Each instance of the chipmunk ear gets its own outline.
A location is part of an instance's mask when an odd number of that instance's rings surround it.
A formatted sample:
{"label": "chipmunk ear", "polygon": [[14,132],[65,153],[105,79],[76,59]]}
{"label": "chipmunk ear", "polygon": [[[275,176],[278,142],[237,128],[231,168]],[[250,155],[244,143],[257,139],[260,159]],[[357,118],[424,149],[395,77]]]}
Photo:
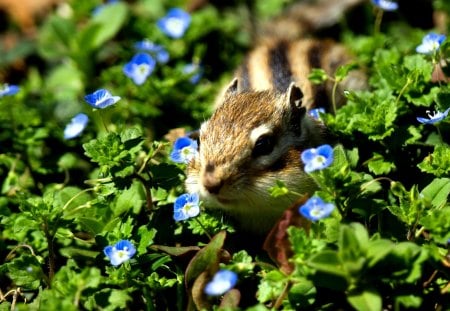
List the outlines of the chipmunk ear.
{"label": "chipmunk ear", "polygon": [[303,93],[299,87],[293,82],[289,85],[287,92],[289,102],[292,108],[294,108],[298,109],[302,108],[303,98]]}
{"label": "chipmunk ear", "polygon": [[296,132],[300,136],[302,131],[301,125],[306,112],[306,107],[302,106],[303,98],[303,93],[299,87],[294,84],[296,83],[291,83],[288,89],[287,94],[287,98],[289,102],[290,112],[290,123],[292,131]]}
{"label": "chipmunk ear", "polygon": [[224,94],[227,95],[233,95],[237,93],[238,91],[239,80],[238,78],[234,78],[230,84],[228,85]]}

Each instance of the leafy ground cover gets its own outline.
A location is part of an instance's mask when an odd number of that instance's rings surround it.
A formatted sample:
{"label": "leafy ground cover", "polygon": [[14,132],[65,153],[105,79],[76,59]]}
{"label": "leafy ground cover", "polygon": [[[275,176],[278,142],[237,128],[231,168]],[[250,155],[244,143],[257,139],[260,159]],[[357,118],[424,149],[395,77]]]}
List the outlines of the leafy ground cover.
{"label": "leafy ground cover", "polygon": [[[195,195],[184,195],[185,163],[195,150],[195,141],[174,141],[209,116],[215,96],[252,43],[253,20],[264,20],[280,12],[286,1],[237,1],[220,7],[209,4],[193,9],[194,2],[151,0],[97,2],[81,0],[62,4],[38,24],[35,36],[15,36],[9,48],[3,40],[0,58],[0,183],[0,310],[184,310],[188,309],[305,310],[450,310],[450,205],[447,200],[450,192],[450,89],[446,75],[450,44],[444,35],[449,29],[448,23],[439,23],[433,31],[410,26],[396,8],[381,8],[372,2],[363,5],[364,27],[356,32],[344,24],[340,37],[356,54],[356,65],[368,71],[369,91],[346,91],[348,103],[334,114],[317,114],[339,139],[340,145],[309,150],[302,158],[320,188],[310,200],[303,198],[285,214],[277,235],[270,235],[265,250],[244,247],[236,241],[255,238],[235,231],[232,220],[204,209]],[[318,84],[330,78],[338,84],[353,67],[341,67],[333,78],[316,69],[310,79]],[[441,16],[449,16],[450,6],[443,0],[432,3]],[[282,196],[290,191],[280,182],[271,189],[272,196]],[[4,33],[19,33],[13,21],[5,26]]]}

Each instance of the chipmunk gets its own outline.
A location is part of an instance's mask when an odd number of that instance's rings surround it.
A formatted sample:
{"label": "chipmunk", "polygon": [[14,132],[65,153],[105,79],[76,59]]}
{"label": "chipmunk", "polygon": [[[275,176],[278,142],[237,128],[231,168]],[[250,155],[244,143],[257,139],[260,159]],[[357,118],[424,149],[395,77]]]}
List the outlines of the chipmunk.
{"label": "chipmunk", "polygon": [[[307,38],[292,39],[299,35],[304,37],[303,25],[309,31],[322,27],[323,19],[311,16],[304,16],[302,12],[332,13],[335,22],[338,18],[337,10],[350,7],[361,0],[326,1],[320,2],[320,6],[302,3],[296,6],[288,20],[278,19],[266,29],[270,30],[258,40],[254,49],[250,51],[231,82],[219,96],[216,109],[208,121],[202,124],[199,131],[199,154],[188,165],[185,185],[189,193],[199,193],[207,208],[219,208],[237,220],[243,230],[258,233],[267,232],[276,222],[287,207],[298,198],[294,193],[311,194],[318,188],[308,174],[304,172],[300,157],[301,151],[329,142],[326,129],[322,123],[309,115],[307,111],[315,107],[328,105],[331,98],[331,82],[321,85],[313,85],[307,78],[313,68],[323,68],[331,77],[339,66],[351,62],[351,57],[345,47],[333,41]],[[341,91],[347,89],[360,89],[365,87],[365,77],[361,71],[353,71],[341,85],[337,102],[341,105],[345,101]],[[268,190],[280,180],[293,192],[275,199]],[[295,25],[300,29],[291,29],[283,35],[283,27]]]}

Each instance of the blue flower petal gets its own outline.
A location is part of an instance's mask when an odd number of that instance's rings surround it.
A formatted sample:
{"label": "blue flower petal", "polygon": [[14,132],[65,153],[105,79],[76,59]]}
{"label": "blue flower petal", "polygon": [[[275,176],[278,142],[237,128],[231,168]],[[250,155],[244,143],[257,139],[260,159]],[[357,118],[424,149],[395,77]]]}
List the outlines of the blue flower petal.
{"label": "blue flower petal", "polygon": [[99,89],[93,93],[85,96],[85,101],[94,108],[101,109],[105,108],[116,103],[121,98],[118,96],[112,96],[112,95],[108,90],[104,89]]}
{"label": "blue flower petal", "polygon": [[156,51],[156,56],[155,56],[158,63],[164,64],[168,62],[170,57],[168,52],[164,49],[157,52]]}
{"label": "blue flower petal", "polygon": [[385,11],[394,11],[398,9],[398,3],[388,0],[372,0],[372,3],[381,9]]}
{"label": "blue flower petal", "polygon": [[332,203],[326,203],[319,197],[311,197],[308,201],[299,208],[299,212],[306,218],[312,221],[316,221],[327,217],[331,214],[335,207]]}
{"label": "blue flower petal", "polygon": [[169,10],[166,16],[162,18],[157,21],[157,25],[160,30],[168,36],[172,38],[177,39],[182,37],[189,26],[191,21],[190,14],[179,8],[174,8]]}
{"label": "blue flower petal", "polygon": [[155,57],[157,62],[163,64],[168,62],[170,57],[168,52],[165,50],[163,46],[159,45],[156,44],[146,39],[141,41],[140,41],[135,44],[135,48],[139,50],[148,52]]}
{"label": "blue flower petal", "polygon": [[183,163],[187,164],[188,163],[197,156],[198,152],[198,144],[195,140],[189,139],[191,138],[184,136],[186,137],[181,137],[176,140],[174,144],[174,147],[170,155],[171,160],[177,163]]}
{"label": "blue flower petal", "polygon": [[114,250],[113,246],[106,246],[103,251],[104,251],[104,253],[107,257],[111,257]]}
{"label": "blue flower petal", "polygon": [[301,161],[305,164],[304,168],[305,172],[309,173],[316,170],[320,170],[325,168],[331,165],[333,161],[333,149],[330,145],[326,144],[320,146],[316,148],[312,148],[304,150],[301,155]]}
{"label": "blue flower petal", "polygon": [[438,34],[431,32],[424,36],[420,45],[416,47],[416,52],[423,54],[432,54],[437,51],[442,43],[446,38],[446,36],[444,35]]}
{"label": "blue flower petal", "polygon": [[124,250],[128,251],[130,257],[132,257],[136,252],[136,250],[134,246],[130,241],[126,240],[121,240],[117,242],[115,246],[117,250]]}
{"label": "blue flower petal", "polygon": [[320,120],[320,114],[321,114],[325,113],[325,109],[323,108],[315,108],[310,110],[309,109],[308,113],[311,117],[317,120]]}
{"label": "blue flower petal", "polygon": [[203,74],[201,67],[197,64],[196,63],[192,63],[184,66],[183,70],[183,74],[184,73],[191,76],[189,80],[192,84],[197,84],[200,80]]}
{"label": "blue flower petal", "polygon": [[199,196],[196,192],[192,194],[182,194],[175,200],[174,205],[174,217],[173,215],[175,221],[180,221],[188,219],[194,217],[198,215],[200,211],[199,202],[200,204]]}
{"label": "blue flower petal", "polygon": [[124,74],[133,80],[136,85],[142,85],[151,74],[155,68],[156,62],[149,54],[145,53],[139,53],[134,56],[130,62],[124,65],[123,70]]}
{"label": "blue flower petal", "polygon": [[161,46],[154,43],[146,39],[135,43],[135,45],[134,45],[136,49],[149,52],[158,52],[161,48]]}
{"label": "blue flower petal", "polygon": [[3,88],[1,89],[0,90],[0,98],[4,96],[8,96],[16,94],[20,89],[20,87],[16,85],[14,85],[4,84]]}
{"label": "blue flower petal", "polygon": [[87,124],[89,119],[88,116],[82,113],[80,113],[76,115],[76,116],[72,118],[70,123],[65,127],[64,134],[64,139],[70,139],[74,138],[78,136],[82,133],[85,128]]}
{"label": "blue flower petal", "polygon": [[104,251],[104,254],[108,257],[110,261],[113,266],[117,266],[128,260],[135,255],[136,251],[136,249],[132,243],[130,241],[126,240],[120,240],[113,246],[106,246],[103,251]]}
{"label": "blue flower petal", "polygon": [[238,278],[237,274],[235,272],[228,270],[221,270],[216,273],[211,281],[206,284],[204,291],[207,295],[212,296],[218,296],[222,295],[231,289],[236,285]]}
{"label": "blue flower petal", "polygon": [[437,123],[441,121],[447,117],[450,111],[450,109],[449,107],[446,111],[442,112],[436,111],[432,114],[431,112],[427,111],[427,113],[429,117],[427,120],[427,118],[417,117],[418,122],[425,124],[433,124]]}

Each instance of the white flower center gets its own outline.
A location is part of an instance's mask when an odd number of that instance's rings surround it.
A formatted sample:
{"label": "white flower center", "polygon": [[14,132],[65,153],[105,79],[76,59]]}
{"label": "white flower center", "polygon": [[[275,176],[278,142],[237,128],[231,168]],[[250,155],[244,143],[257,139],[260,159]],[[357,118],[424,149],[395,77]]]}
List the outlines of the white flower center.
{"label": "white flower center", "polygon": [[186,160],[189,161],[194,157],[195,153],[195,152],[192,147],[188,146],[181,149],[181,153]]}
{"label": "white flower center", "polygon": [[442,116],[443,113],[436,111],[430,112],[432,111],[427,110],[426,112],[429,118],[432,119],[438,118]]}
{"label": "white flower center", "polygon": [[313,160],[314,164],[320,166],[322,165],[326,162],[326,158],[325,157],[321,155],[317,155]]}
{"label": "white flower center", "polygon": [[137,70],[140,75],[147,75],[149,71],[149,66],[146,64],[141,64],[137,66]]}
{"label": "white flower center", "polygon": [[181,35],[183,31],[184,25],[182,21],[178,18],[169,18],[166,25],[169,30],[176,35]]}

